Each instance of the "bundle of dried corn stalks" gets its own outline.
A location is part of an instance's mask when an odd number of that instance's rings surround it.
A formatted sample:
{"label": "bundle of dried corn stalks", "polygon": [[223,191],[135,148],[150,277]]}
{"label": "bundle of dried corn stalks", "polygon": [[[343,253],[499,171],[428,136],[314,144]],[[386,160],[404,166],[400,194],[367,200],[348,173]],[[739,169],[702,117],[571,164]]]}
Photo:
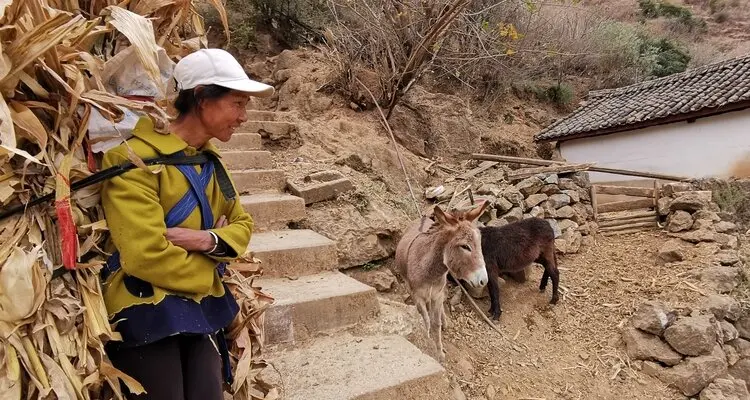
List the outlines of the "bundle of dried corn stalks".
{"label": "bundle of dried corn stalks", "polygon": [[[86,132],[93,111],[118,122],[124,113],[120,107],[148,113],[162,129],[168,121],[165,105],[150,100],[124,98],[108,91],[101,74],[106,61],[131,45],[148,76],[165,90],[159,67],[159,51],[174,59],[206,45],[202,21],[190,0],[0,0],[0,178],[0,209],[28,202],[33,197],[55,192],[55,203],[26,208],[25,212],[0,220],[0,391],[2,399],[101,399],[122,398],[121,382],[137,393],[143,387],[110,364],[103,349],[107,341],[120,339],[107,320],[98,273],[107,255],[101,248],[108,229],[99,203],[98,185],[71,193],[70,184],[96,172],[98,162]],[[271,300],[250,285],[252,281],[235,273],[228,280],[243,309],[231,331],[236,359],[237,379],[233,389],[239,399],[274,399],[276,390],[254,379],[263,364],[257,357],[262,338],[263,311]],[[220,0],[212,0],[226,26],[226,15]],[[75,269],[72,274],[59,274],[62,268]]]}

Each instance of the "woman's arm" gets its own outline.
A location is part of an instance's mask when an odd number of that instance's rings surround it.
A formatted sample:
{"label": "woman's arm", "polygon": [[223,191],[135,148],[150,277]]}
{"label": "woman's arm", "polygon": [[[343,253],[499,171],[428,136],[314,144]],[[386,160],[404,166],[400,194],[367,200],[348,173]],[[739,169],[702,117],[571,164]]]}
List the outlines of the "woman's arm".
{"label": "woman's arm", "polygon": [[[159,201],[158,192],[158,176],[136,168],[104,182],[102,190],[102,203],[113,242],[120,253],[121,267],[127,274],[149,282],[156,286],[174,291],[193,293],[207,293],[213,285],[216,261],[199,252],[190,252],[170,242],[166,237],[165,212]],[[127,162],[127,156],[119,152],[111,151],[104,155],[103,168]]]}

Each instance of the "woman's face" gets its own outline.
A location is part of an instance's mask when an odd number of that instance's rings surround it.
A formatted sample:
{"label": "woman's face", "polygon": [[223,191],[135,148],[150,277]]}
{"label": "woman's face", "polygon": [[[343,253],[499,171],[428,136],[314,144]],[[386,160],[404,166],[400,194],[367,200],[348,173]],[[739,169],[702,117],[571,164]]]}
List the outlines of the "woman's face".
{"label": "woman's face", "polygon": [[229,141],[235,130],[243,123],[247,120],[246,108],[250,97],[247,93],[236,91],[231,91],[221,97],[214,99],[209,99],[202,101],[199,107],[199,116],[204,125],[213,137],[223,142]]}

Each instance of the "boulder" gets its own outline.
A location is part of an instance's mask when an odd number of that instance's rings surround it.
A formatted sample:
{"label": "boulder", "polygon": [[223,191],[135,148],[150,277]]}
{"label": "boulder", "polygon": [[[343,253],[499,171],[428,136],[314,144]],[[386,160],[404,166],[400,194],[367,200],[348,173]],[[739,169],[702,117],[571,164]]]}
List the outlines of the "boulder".
{"label": "boulder", "polygon": [[569,230],[576,230],[579,226],[577,223],[571,220],[567,219],[562,219],[564,220],[558,220],[558,224],[561,231],[561,232],[565,232]]}
{"label": "boulder", "polygon": [[[740,358],[750,358],[750,341],[740,338],[726,343],[735,350]],[[738,329],[738,334],[741,335],[741,334]],[[738,327],[735,325],[736,329]]]}
{"label": "boulder", "polygon": [[734,347],[728,345],[724,345],[723,349],[727,357],[727,361],[730,367],[734,365],[741,359],[737,351]]}
{"label": "boulder", "polygon": [[574,218],[576,214],[574,209],[570,206],[565,205],[561,208],[557,209],[556,212],[557,218],[564,219],[570,219]]}
{"label": "boulder", "polygon": [[545,184],[540,190],[540,192],[549,196],[561,193],[561,191],[558,186],[559,185],[551,184]]}
{"label": "boulder", "polygon": [[720,244],[722,249],[736,249],[740,246],[736,236],[724,233],[716,233],[713,235],[715,241]]}
{"label": "boulder", "polygon": [[670,205],[670,211],[676,211],[681,210],[683,211],[694,212],[704,208],[708,208],[712,198],[712,192],[708,191],[693,191],[689,192],[684,192],[677,195]]}
{"label": "boulder", "polygon": [[528,210],[542,203],[543,202],[547,201],[548,197],[547,195],[538,193],[540,194],[533,194],[528,196],[525,200],[525,209]]}
{"label": "boulder", "polygon": [[542,202],[541,206],[544,211],[545,218],[549,218],[553,219],[556,218],[556,212],[555,208],[550,205],[549,201],[547,201],[543,203]]}
{"label": "boulder", "polygon": [[579,171],[579,172],[572,173],[571,178],[575,184],[579,187],[583,188],[587,188],[591,186],[588,172],[584,171]]}
{"label": "boulder", "polygon": [[739,271],[735,267],[717,266],[712,266],[704,268],[700,273],[701,281],[709,288],[719,293],[727,293],[734,289],[737,286],[738,282]]}
{"label": "boulder", "polygon": [[572,203],[577,203],[581,201],[581,197],[579,191],[575,190],[566,190],[562,192],[570,197],[571,204]]}
{"label": "boulder", "polygon": [[558,209],[564,206],[571,204],[571,196],[562,192],[561,194],[555,194],[549,197],[549,203],[553,208]]}
{"label": "boulder", "polygon": [[496,210],[500,213],[504,213],[508,211],[512,208],[513,208],[513,204],[508,200],[505,197],[501,196],[502,197],[497,197],[494,206]]}
{"label": "boulder", "polygon": [[502,219],[510,223],[519,221],[523,219],[523,210],[519,207],[514,207],[498,219]]}
{"label": "boulder", "polygon": [[722,343],[726,343],[735,340],[739,338],[738,330],[729,322],[725,320],[721,320],[720,324],[722,336]]}
{"label": "boulder", "polygon": [[727,233],[736,232],[737,228],[737,225],[731,222],[725,221],[719,221],[714,225],[714,229],[716,232],[723,233]]}
{"label": "boulder", "polygon": [[559,178],[557,174],[552,174],[544,178],[544,182],[545,184],[558,185],[559,181]]}
{"label": "boulder", "polygon": [[671,262],[682,261],[686,258],[684,252],[681,247],[681,241],[676,239],[672,239],[663,244],[659,251],[659,258],[663,261],[668,263]]}
{"label": "boulder", "polygon": [[707,219],[696,219],[693,223],[691,229],[698,230],[706,230],[715,231],[714,223],[711,221]]}
{"label": "boulder", "polygon": [[640,305],[631,318],[632,325],[636,328],[654,335],[661,336],[666,328],[670,326],[675,320],[677,315],[674,311],[670,311],[663,303],[656,301],[647,301]]}
{"label": "boulder", "polygon": [[718,378],[706,387],[700,394],[699,400],[750,400],[750,392],[748,392],[747,386],[745,381],[740,379],[728,379]]}
{"label": "boulder", "polygon": [[559,181],[558,185],[561,190],[578,190],[579,188],[574,182],[572,179],[568,178],[560,178]]}
{"label": "boulder", "polygon": [[568,244],[566,240],[562,238],[559,238],[555,239],[555,247],[556,251],[563,254],[567,254],[568,252]]}
{"label": "boulder", "polygon": [[716,233],[708,230],[695,230],[697,231],[682,232],[675,234],[671,234],[671,235],[691,243],[710,242],[716,241]]}
{"label": "boulder", "polygon": [[657,361],[665,364],[671,366],[679,364],[682,360],[682,356],[665,343],[657,336],[640,331],[633,327],[626,327],[622,333],[622,338],[626,345],[628,355],[631,359],[638,360]]}
{"label": "boulder", "polygon": [[688,183],[678,182],[671,183],[665,184],[660,188],[660,192],[667,196],[673,197],[676,193],[685,192],[693,190],[692,185]]}
{"label": "boulder", "polygon": [[587,221],[592,219],[593,215],[593,209],[589,206],[582,203],[575,203],[571,206],[575,213],[573,220],[580,225],[584,224]]}
{"label": "boulder", "polygon": [[750,381],[750,359],[745,358],[740,360],[733,365],[728,371],[729,375],[736,379],[744,380],[746,384]]}
{"label": "boulder", "polygon": [[476,190],[476,194],[481,195],[490,195],[496,197],[502,197],[503,189],[499,185],[490,183],[484,183],[480,188]]}
{"label": "boulder", "polygon": [[644,362],[644,366],[643,371],[647,374],[656,377],[665,383],[680,390],[686,396],[694,396],[699,393],[718,377],[726,374],[728,367],[726,356],[719,345],[716,345],[711,354],[687,359],[681,363],[671,368],[665,368],[654,362]]}
{"label": "boulder", "polygon": [[396,278],[388,268],[379,268],[368,271],[364,271],[356,275],[356,279],[365,284],[374,288],[380,292],[390,292],[396,283]]}
{"label": "boulder", "polygon": [[503,197],[508,200],[511,204],[515,206],[519,206],[519,207],[524,205],[524,195],[514,186],[508,186],[503,192]]}
{"label": "boulder", "polygon": [[562,238],[566,241],[567,245],[567,249],[566,253],[576,253],[579,251],[582,241],[582,235],[577,231],[570,229],[563,233]]}
{"label": "boulder", "polygon": [[518,190],[525,197],[538,193],[544,185],[544,181],[535,176],[523,180],[515,185]]}
{"label": "boulder", "polygon": [[677,211],[668,216],[667,230],[670,232],[679,232],[689,230],[693,224],[693,220],[691,216],[688,212],[682,211]]}
{"label": "boulder", "polygon": [[[736,321],[735,326],[738,332],[738,335],[743,339],[750,340],[750,316],[744,316]],[[748,348],[748,352],[750,355],[750,345]]]}
{"label": "boulder", "polygon": [[339,158],[335,162],[336,165],[345,165],[358,172],[363,173],[368,173],[372,171],[373,160],[369,156],[355,153],[351,153],[347,155]]}
{"label": "boulder", "polygon": [[664,330],[664,338],[675,350],[682,354],[693,356],[705,355],[710,353],[716,344],[718,338],[717,333],[716,321],[713,315],[699,315],[701,316],[682,318]]}
{"label": "boulder", "polygon": [[698,210],[693,214],[693,218],[694,220],[698,220],[702,219],[709,220],[713,222],[717,222],[721,221],[721,219],[717,213],[707,210]]}
{"label": "boulder", "polygon": [[546,220],[550,225],[552,228],[554,232],[554,237],[557,238],[561,236],[562,235],[562,231],[557,220],[553,219],[546,219]]}
{"label": "boulder", "polygon": [[715,255],[716,261],[723,265],[730,266],[737,264],[740,262],[739,254],[734,250],[722,250]]}
{"label": "boulder", "polygon": [[709,312],[715,316],[718,320],[727,319],[731,321],[736,321],[740,318],[742,311],[740,304],[737,300],[730,296],[719,294],[711,294],[704,298],[701,304],[701,310]]}
{"label": "boulder", "polygon": [[528,215],[532,218],[544,218],[544,213],[545,215],[544,209],[540,206],[535,206],[529,211]]}
{"label": "boulder", "polygon": [[657,210],[658,214],[662,216],[666,216],[669,214],[670,210],[669,210],[671,203],[672,199],[668,197],[661,197],[657,202]]}

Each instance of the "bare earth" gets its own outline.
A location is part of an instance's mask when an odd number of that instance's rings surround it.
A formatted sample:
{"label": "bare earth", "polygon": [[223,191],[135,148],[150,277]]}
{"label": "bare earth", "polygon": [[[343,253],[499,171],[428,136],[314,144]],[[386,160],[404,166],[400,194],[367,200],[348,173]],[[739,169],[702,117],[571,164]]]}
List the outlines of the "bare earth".
{"label": "bare earth", "polygon": [[[692,272],[712,250],[706,246],[686,247],[687,261],[666,267],[657,262],[657,250],[669,238],[664,234],[654,231],[616,237],[599,237],[595,245],[583,248],[579,254],[559,257],[563,298],[557,306],[549,306],[550,292],[542,294],[537,289],[542,270],[538,265],[531,268],[528,281],[524,283],[509,282],[501,284],[503,312],[498,325],[503,333],[502,337],[483,322],[465,299],[450,308],[451,325],[444,334],[445,347],[448,352],[446,366],[453,384],[459,386],[468,399],[685,399],[681,394],[658,381],[639,372],[640,362],[628,360],[618,331],[641,301],[659,299],[687,314],[698,303],[702,289],[699,281],[692,276]],[[406,296],[402,287],[387,296],[392,299],[403,300]],[[476,301],[485,312],[489,307],[489,297]],[[452,286],[452,295],[459,289]]]}

